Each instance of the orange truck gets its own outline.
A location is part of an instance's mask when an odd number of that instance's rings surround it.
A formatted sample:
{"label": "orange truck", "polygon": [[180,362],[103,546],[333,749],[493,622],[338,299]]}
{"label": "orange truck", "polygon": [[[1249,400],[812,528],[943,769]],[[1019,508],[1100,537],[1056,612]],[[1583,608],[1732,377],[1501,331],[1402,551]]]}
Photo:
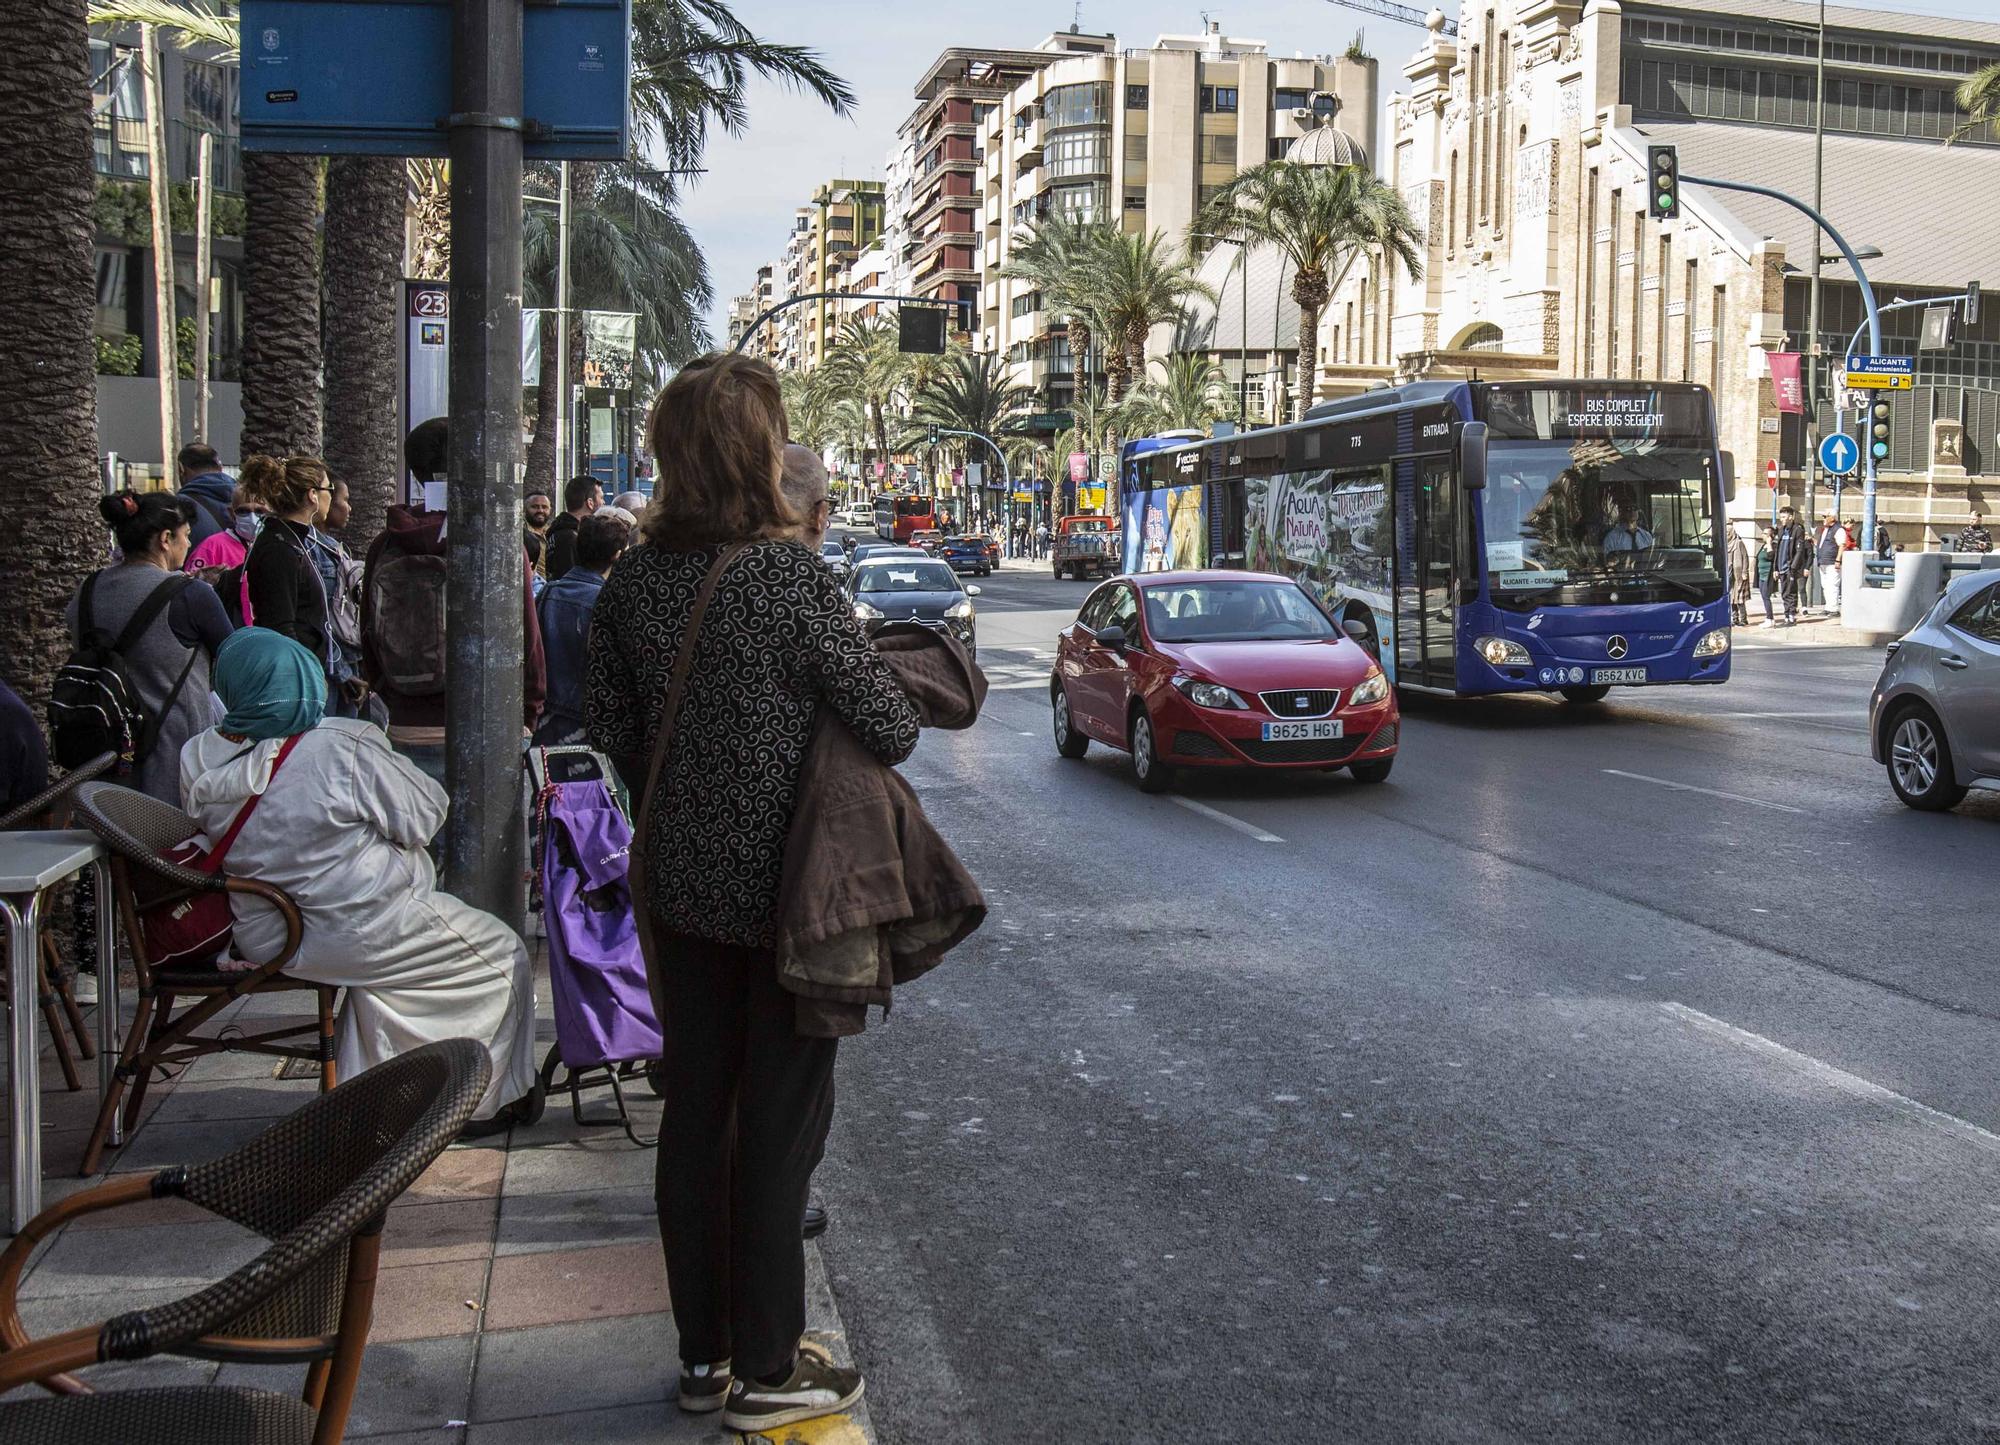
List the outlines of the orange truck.
{"label": "orange truck", "polygon": [[1052,556],[1054,577],[1059,578],[1108,577],[1118,572],[1120,556],[1119,535],[1113,518],[1100,515],[1074,515],[1060,518],[1053,541]]}

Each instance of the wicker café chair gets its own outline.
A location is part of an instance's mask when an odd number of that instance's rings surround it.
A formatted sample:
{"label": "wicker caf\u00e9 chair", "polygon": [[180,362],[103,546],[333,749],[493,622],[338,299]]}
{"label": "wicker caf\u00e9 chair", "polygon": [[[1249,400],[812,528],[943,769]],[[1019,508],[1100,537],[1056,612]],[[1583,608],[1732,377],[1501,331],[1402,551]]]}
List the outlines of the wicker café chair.
{"label": "wicker caf\u00e9 chair", "polygon": [[[48,1445],[119,1441],[212,1445],[334,1445],[344,1433],[368,1334],[387,1209],[448,1146],[469,1119],[490,1082],[490,1056],[476,1040],[458,1038],[423,1046],[368,1071],[310,1102],[237,1150],[209,1163],[115,1178],[42,1211],[0,1257],[0,1394],[33,1382],[61,1397],[0,1406],[0,1440]],[[155,1198],[182,1198],[274,1241],[268,1250],[227,1277],[183,1299],[38,1340],[28,1338],[16,1300],[22,1272],[39,1245],[61,1226],[84,1215]],[[167,1353],[242,1364],[309,1364],[302,1401],[256,1390],[207,1386],[93,1394],[68,1372]]]}
{"label": "wicker caf\u00e9 chair", "polygon": [[[83,1087],[76,1063],[77,1052],[86,1060],[96,1057],[96,1050],[73,992],[73,970],[65,966],[55,942],[53,927],[45,924],[40,941],[40,987],[38,1000],[66,1086],[72,1093]],[[69,771],[64,777],[0,817],[0,833],[60,825],[71,794],[80,784],[99,778],[117,762],[117,754],[105,753]],[[74,1052],[61,1024],[64,1018],[75,1039]]]}
{"label": "wicker caf\u00e9 chair", "polygon": [[[296,904],[280,889],[253,879],[207,874],[167,861],[164,852],[199,832],[197,823],[179,810],[133,790],[96,781],[75,790],[75,813],[110,851],[115,905],[128,941],[137,984],[137,1005],[111,1089],[107,1091],[80,1163],[80,1174],[95,1174],[111,1124],[122,1099],[127,1133],[136,1127],[151,1074],[156,1067],[182,1065],[211,1053],[239,1051],[318,1062],[323,1091],[334,1088],[334,1010],[337,988],[285,976],[281,971],[297,951],[304,927]],[[278,909],[287,930],[284,946],[272,960],[253,969],[226,973],[209,966],[153,969],[138,920],[145,910],[202,892],[219,890],[262,898]],[[317,994],[317,1020],[254,1032],[197,1033],[199,1028],[232,1002],[249,994],[305,990]],[[174,1013],[177,998],[192,999],[188,1007]],[[285,1042],[316,1033],[312,1044]]]}

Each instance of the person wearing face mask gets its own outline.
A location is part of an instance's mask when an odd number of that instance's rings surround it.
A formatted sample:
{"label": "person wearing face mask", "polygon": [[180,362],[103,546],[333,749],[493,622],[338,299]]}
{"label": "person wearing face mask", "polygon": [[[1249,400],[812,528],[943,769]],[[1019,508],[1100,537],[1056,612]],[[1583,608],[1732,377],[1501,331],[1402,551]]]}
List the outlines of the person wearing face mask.
{"label": "person wearing face mask", "polygon": [[147,607],[152,613],[136,636],[118,649],[125,671],[156,727],[136,765],[129,784],[165,803],[180,806],[179,754],[186,740],[214,725],[215,714],[210,692],[209,663],[233,629],[212,586],[183,574],[195,510],[193,503],[169,493],[136,493],[128,489],[102,498],[98,506],[121,552],[123,560],[90,574],[67,606],[66,617],[73,642],[81,644],[86,633],[97,630],[118,638]]}
{"label": "person wearing face mask", "polygon": [[260,529],[267,509],[248,486],[238,482],[232,495],[229,511],[230,529],[214,532],[191,547],[183,570],[210,583],[221,597],[233,626],[252,626],[248,586],[243,566]]}

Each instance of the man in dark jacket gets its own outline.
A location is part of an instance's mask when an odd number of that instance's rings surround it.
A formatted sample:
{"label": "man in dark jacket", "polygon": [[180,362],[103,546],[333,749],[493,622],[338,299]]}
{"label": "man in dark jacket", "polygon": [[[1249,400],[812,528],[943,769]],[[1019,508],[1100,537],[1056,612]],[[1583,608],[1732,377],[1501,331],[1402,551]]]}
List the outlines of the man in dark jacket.
{"label": "man in dark jacket", "polygon": [[235,482],[221,467],[216,450],[204,441],[189,441],[177,454],[179,493],[195,503],[191,542],[196,545],[219,532],[230,530]]}
{"label": "man in dark jacket", "polygon": [[1783,606],[1784,620],[1780,625],[1792,625],[1797,619],[1801,583],[1811,564],[1812,552],[1811,539],[1792,508],[1788,507],[1781,510],[1779,529],[1773,542],[1774,570]]}
{"label": "man in dark jacket", "polygon": [[577,531],[574,565],[559,579],[546,585],[537,605],[546,658],[548,699],[534,739],[539,746],[557,746],[581,743],[585,740],[584,669],[590,618],[604,581],[631,541],[631,528],[619,517],[600,513],[584,519]]}
{"label": "man in dark jacket", "polygon": [[564,494],[565,513],[550,526],[543,568],[544,574],[549,581],[559,580],[574,564],[578,530],[583,520],[595,512],[603,502],[602,485],[590,475],[578,474],[565,483]]}

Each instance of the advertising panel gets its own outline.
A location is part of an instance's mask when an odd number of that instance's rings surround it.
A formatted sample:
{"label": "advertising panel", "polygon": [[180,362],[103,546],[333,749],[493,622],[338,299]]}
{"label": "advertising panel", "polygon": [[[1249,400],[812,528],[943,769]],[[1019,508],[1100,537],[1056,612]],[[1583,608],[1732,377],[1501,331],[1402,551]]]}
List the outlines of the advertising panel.
{"label": "advertising panel", "polygon": [[1365,606],[1371,614],[1385,660],[1394,656],[1392,517],[1386,466],[1346,474],[1320,470],[1245,477],[1244,488],[1247,567],[1295,577],[1335,616],[1351,613],[1350,602]]}

